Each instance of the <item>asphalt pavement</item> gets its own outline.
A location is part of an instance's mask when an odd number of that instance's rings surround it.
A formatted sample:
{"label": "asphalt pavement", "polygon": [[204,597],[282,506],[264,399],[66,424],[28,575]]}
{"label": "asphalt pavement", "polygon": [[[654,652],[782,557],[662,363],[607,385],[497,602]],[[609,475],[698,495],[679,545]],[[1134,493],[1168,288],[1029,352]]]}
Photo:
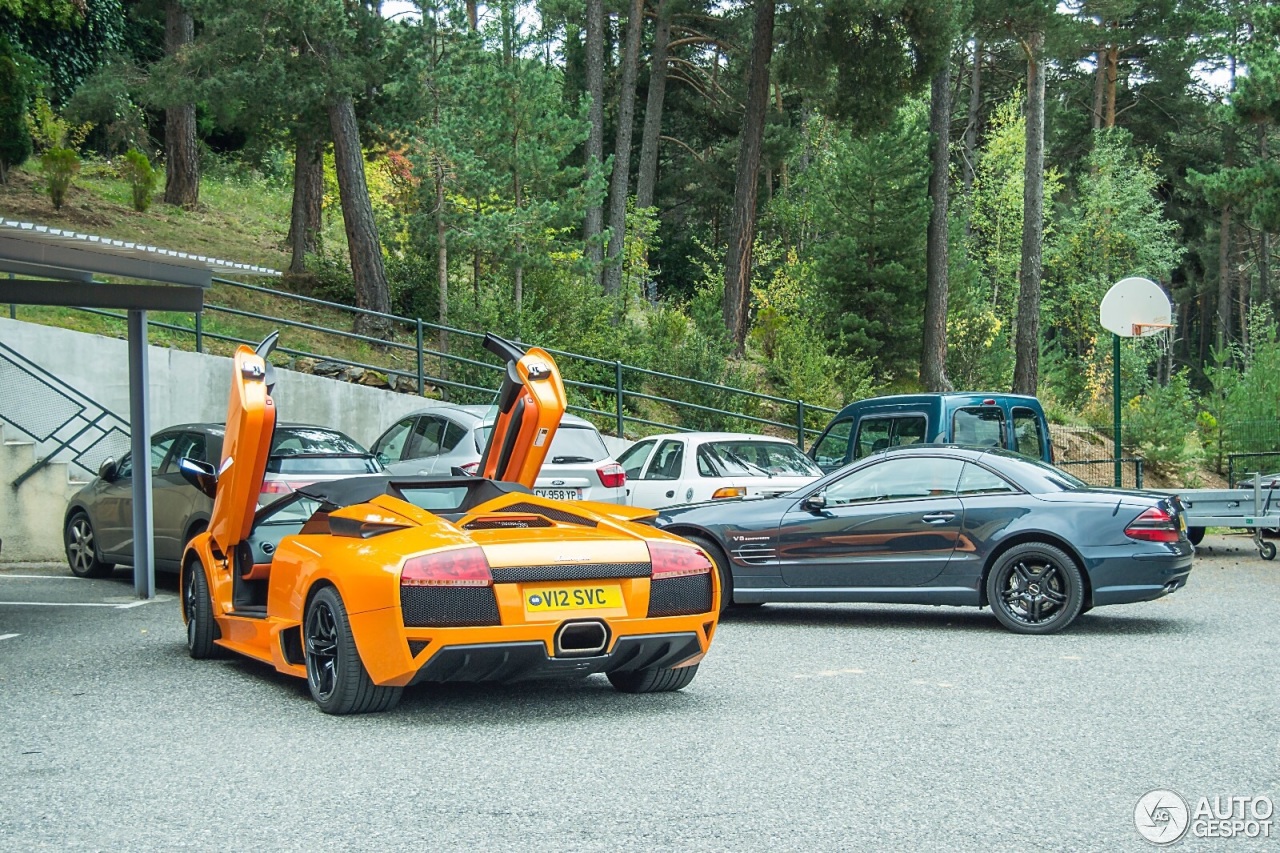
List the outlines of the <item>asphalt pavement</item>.
{"label": "asphalt pavement", "polygon": [[[246,660],[193,661],[187,656],[174,583],[162,579],[156,601],[138,603],[126,570],[107,580],[74,580],[63,566],[0,566],[0,850],[864,850],[1155,850],[1135,831],[1134,806],[1147,791],[1170,788],[1185,797],[1280,795],[1280,562],[1263,562],[1243,537],[1208,537],[1186,588],[1158,602],[1096,609],[1059,636],[1021,637],[1004,631],[987,610],[873,605],[767,605],[726,617],[695,681],[680,694],[620,695],[599,675],[583,681],[411,688],[396,711],[380,715],[332,718],[317,711],[302,682]],[[1280,850],[1278,826],[1270,839],[1185,838],[1177,850]]]}

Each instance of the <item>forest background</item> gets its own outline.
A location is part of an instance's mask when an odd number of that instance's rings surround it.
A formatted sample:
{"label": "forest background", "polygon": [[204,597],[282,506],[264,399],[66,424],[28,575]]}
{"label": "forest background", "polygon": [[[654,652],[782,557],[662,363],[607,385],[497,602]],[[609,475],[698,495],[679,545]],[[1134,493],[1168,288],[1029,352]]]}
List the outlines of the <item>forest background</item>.
{"label": "forest background", "polygon": [[[1057,422],[1110,426],[1110,336],[1097,325],[1097,302],[1118,278],[1143,274],[1166,288],[1176,309],[1173,332],[1126,344],[1122,366],[1127,445],[1155,465],[1184,470],[1224,451],[1280,450],[1280,294],[1273,273],[1280,220],[1280,6],[1263,0],[970,0],[813,0],[704,3],[697,0],[520,0],[385,4],[353,0],[0,0],[0,179],[35,171],[58,208],[84,162],[105,164],[145,210],[163,180],[162,203],[198,209],[202,185],[216,179],[291,194],[290,217],[274,224],[291,259],[287,287],[349,304],[459,327],[492,330],[548,346],[830,407],[874,393],[955,388],[1038,393]],[[375,337],[395,334],[389,323],[364,315],[356,330]]]}

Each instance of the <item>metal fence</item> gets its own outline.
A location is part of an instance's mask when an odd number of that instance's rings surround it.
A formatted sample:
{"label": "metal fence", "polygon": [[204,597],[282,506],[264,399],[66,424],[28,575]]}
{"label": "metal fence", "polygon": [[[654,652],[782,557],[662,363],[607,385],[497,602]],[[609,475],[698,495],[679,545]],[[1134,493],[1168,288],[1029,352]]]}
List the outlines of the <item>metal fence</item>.
{"label": "metal fence", "polygon": [[1260,475],[1267,479],[1280,472],[1280,452],[1255,452],[1253,453],[1234,453],[1229,455],[1227,461],[1228,481],[1231,488],[1237,488],[1242,481],[1250,482],[1255,475]]}
{"label": "metal fence", "polygon": [[1116,486],[1139,489],[1144,488],[1144,459],[1136,457],[1121,458],[1121,478],[1118,484],[1115,479],[1115,462],[1113,458],[1081,460],[1057,460],[1055,464],[1060,468],[1093,486],[1109,487]]}
{"label": "metal fence", "polygon": [[[278,346],[277,352],[293,358],[329,363],[346,369],[381,374],[390,388],[462,402],[491,402],[496,385],[494,374],[502,369],[481,347],[484,334],[407,317],[365,310],[320,299],[216,277],[214,281],[250,298],[254,310],[209,303],[195,317],[175,316],[171,322],[149,318],[149,328],[165,331],[178,347],[189,343],[196,352],[228,349],[218,345],[254,344],[258,342],[231,334],[218,318],[235,317],[238,330],[260,328],[262,336],[276,328],[297,330],[296,339],[311,345]],[[660,431],[719,430],[764,431],[794,438],[802,448],[823,429],[837,409],[665,373],[615,361],[549,348],[560,366],[569,398],[569,410],[592,418],[604,430],[623,438]],[[362,316],[391,326],[390,340],[272,315],[269,304],[276,298],[310,310],[339,312],[353,321]],[[322,353],[326,342],[343,341],[356,344],[360,359],[345,359]],[[81,308],[89,313],[125,321],[125,313]]]}

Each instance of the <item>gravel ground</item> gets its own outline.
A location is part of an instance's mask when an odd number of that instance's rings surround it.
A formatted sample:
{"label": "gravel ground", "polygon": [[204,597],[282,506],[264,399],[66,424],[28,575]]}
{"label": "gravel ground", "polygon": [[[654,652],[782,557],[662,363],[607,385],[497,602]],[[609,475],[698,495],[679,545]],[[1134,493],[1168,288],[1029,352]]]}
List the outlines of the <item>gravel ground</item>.
{"label": "gravel ground", "polygon": [[[1134,829],[1134,805],[1150,789],[1169,788],[1187,797],[1280,795],[1280,562],[1262,562],[1243,537],[1208,537],[1187,588],[1158,602],[1096,609],[1059,636],[1022,638],[1003,631],[986,610],[868,605],[766,606],[727,617],[696,680],[682,693],[651,696],[618,695],[599,675],[581,682],[412,688],[395,712],[337,719],[316,711],[303,683],[246,660],[194,661],[187,657],[174,584],[162,581],[159,600],[135,607],[127,574],[100,581],[72,580],[61,565],[0,567],[0,849],[565,850],[1154,850]],[[1187,838],[1177,849],[1278,850],[1278,840]],[[111,606],[42,606],[36,602]]]}

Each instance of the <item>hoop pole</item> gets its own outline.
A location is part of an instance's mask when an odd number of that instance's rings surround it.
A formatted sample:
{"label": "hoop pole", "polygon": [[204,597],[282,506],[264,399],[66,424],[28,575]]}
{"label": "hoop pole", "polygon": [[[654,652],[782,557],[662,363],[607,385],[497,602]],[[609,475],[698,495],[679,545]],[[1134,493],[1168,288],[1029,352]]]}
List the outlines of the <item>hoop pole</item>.
{"label": "hoop pole", "polygon": [[1122,461],[1121,390],[1121,339],[1119,335],[1113,334],[1113,379],[1114,451],[1114,484],[1118,489],[1122,484]]}

